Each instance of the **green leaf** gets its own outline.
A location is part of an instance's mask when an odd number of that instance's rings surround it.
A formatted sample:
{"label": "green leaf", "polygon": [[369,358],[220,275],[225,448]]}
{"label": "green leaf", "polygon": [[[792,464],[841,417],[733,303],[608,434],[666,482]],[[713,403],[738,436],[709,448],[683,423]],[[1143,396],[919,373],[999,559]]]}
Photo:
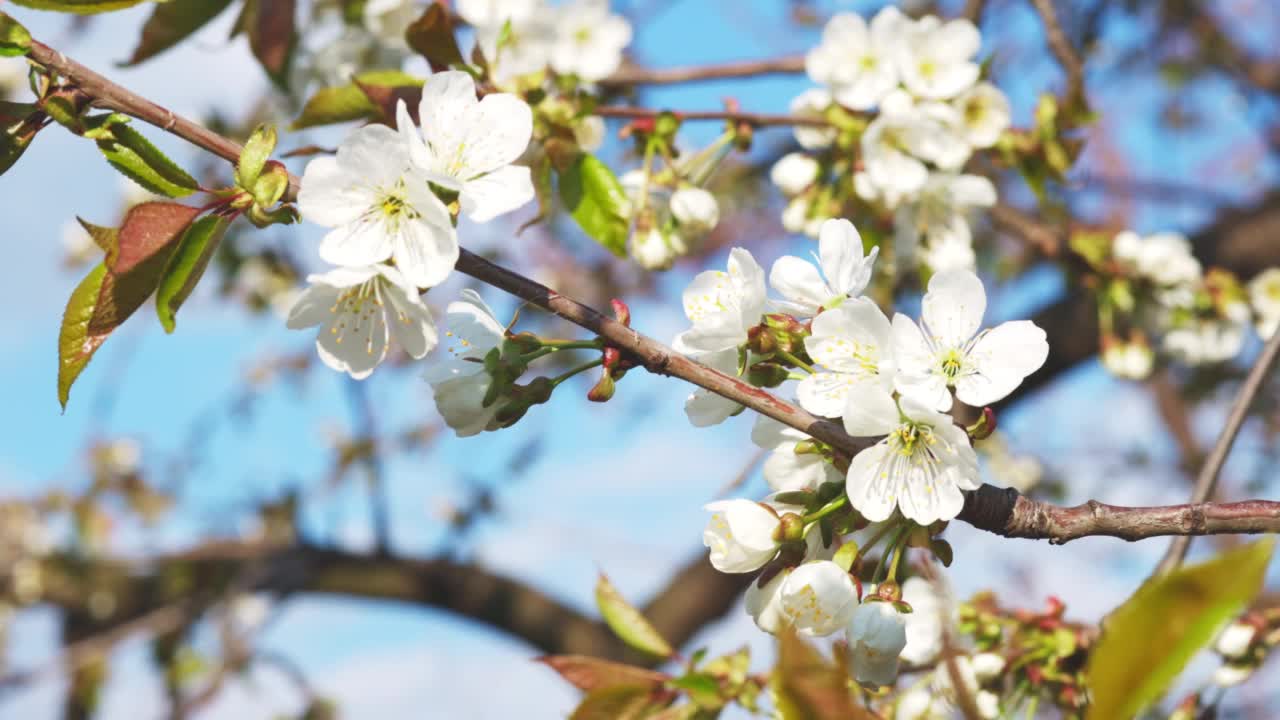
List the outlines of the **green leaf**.
{"label": "green leaf", "polygon": [[588,236],[619,257],[625,257],[629,223],[630,203],[620,182],[608,166],[592,155],[584,153],[578,156],[559,177],[559,192],[561,200],[571,215]]}
{"label": "green leaf", "polygon": [[156,309],[159,319],[167,334],[175,330],[175,313],[194,289],[204,273],[229,223],[228,218],[212,215],[195,220],[182,236],[165,269],[157,288]]}
{"label": "green leaf", "polygon": [[793,630],[788,629],[780,633],[778,663],[770,680],[776,707],[782,720],[873,720],[874,716],[855,703],[848,686],[850,681],[846,673],[801,639]]}
{"label": "green leaf", "polygon": [[457,43],[448,9],[439,2],[433,2],[419,19],[410,24],[406,30],[405,37],[409,47],[425,57],[434,72],[445,70],[452,66],[465,64],[461,51]]}
{"label": "green leaf", "polygon": [[355,75],[355,82],[340,87],[324,88],[318,91],[307,101],[299,115],[290,126],[293,130],[357,120],[367,120],[381,118],[381,109],[367,94],[367,88],[386,88],[390,90],[415,88],[420,91],[425,81],[421,78],[395,70],[375,70]]}
{"label": "green leaf", "polygon": [[121,10],[140,4],[145,0],[11,0],[16,5],[41,10],[49,10],[79,14],[93,14]]}
{"label": "green leaf", "polygon": [[544,663],[561,675],[566,681],[585,692],[620,686],[634,686],[647,687],[655,691],[660,688],[670,679],[669,675],[651,670],[583,655],[556,655],[539,657],[537,661]]}
{"label": "green leaf", "polygon": [[589,693],[571,715],[569,720],[640,720],[647,717],[655,710],[666,705],[654,702],[651,691],[643,687],[629,686],[619,686],[597,690]]}
{"label": "green leaf", "polygon": [[0,56],[12,57],[25,55],[30,51],[31,37],[26,28],[5,13],[0,12]]}
{"label": "green leaf", "polygon": [[139,41],[128,61],[122,64],[129,66],[138,64],[174,46],[201,28],[222,12],[232,0],[170,0],[157,5],[143,27]]}
{"label": "green leaf", "polygon": [[4,174],[18,161],[32,141],[44,122],[45,114],[33,105],[24,103],[15,103],[0,101],[0,119],[3,123],[3,129],[0,133],[0,175]]}
{"label": "green leaf", "polygon": [[1259,593],[1274,546],[1274,539],[1270,538],[1226,552],[1205,563],[1180,569],[1149,580],[1104,621],[1103,634],[1092,651],[1085,671],[1092,701],[1087,718],[1091,720],[1132,717],[1158,698],[1185,666],[1191,657],[1214,637],[1228,621],[1239,613]]}
{"label": "green leaf", "polygon": [[98,348],[106,338],[105,334],[90,335],[89,328],[107,272],[104,264],[100,264],[83,279],[70,296],[64,313],[58,341],[59,363],[57,379],[58,397],[61,406],[65,410],[71,387]]}
{"label": "green leaf", "polygon": [[289,70],[298,39],[295,26],[295,0],[246,0],[243,22],[248,34],[251,50],[272,81],[280,88],[287,89]]}
{"label": "green leaf", "polygon": [[118,230],[115,228],[100,226],[90,223],[81,218],[77,217],[77,220],[95,243],[109,257],[118,252]]}
{"label": "green leaf", "polygon": [[674,652],[669,644],[639,611],[627,602],[610,582],[606,576],[601,574],[597,583],[595,592],[597,604],[605,621],[614,633],[629,646],[642,652],[658,657],[670,657]]}
{"label": "green leaf", "polygon": [[251,191],[262,170],[277,144],[277,133],[274,126],[264,125],[259,125],[250,136],[242,151],[235,170],[235,178],[237,185],[243,189]]}
{"label": "green leaf", "polygon": [[133,128],[123,123],[109,124],[109,137],[103,137],[97,141],[98,147],[113,167],[145,189],[156,194],[175,198],[187,196],[199,188],[199,183]]}

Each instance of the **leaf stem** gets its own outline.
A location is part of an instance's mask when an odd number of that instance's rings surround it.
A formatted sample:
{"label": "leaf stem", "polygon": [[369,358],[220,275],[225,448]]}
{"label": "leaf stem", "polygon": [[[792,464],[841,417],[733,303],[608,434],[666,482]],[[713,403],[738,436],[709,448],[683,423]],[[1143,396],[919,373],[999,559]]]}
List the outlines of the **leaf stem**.
{"label": "leaf stem", "polygon": [[806,371],[810,374],[817,374],[818,371],[811,365],[805,362],[790,352],[779,348],[773,351],[780,357],[794,365]]}
{"label": "leaf stem", "polygon": [[572,377],[583,372],[599,366],[603,364],[603,358],[598,358],[572,368],[551,380],[552,388],[557,387],[562,383]]}

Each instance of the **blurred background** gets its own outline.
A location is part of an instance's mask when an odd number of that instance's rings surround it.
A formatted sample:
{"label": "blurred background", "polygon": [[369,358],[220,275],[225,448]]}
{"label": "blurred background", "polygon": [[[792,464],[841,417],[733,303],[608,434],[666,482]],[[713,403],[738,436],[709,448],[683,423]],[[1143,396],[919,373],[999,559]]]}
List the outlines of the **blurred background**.
{"label": "blurred background", "polygon": [[[149,579],[119,594],[62,584],[27,560],[7,562],[13,592],[5,599],[0,718],[59,718],[75,687],[57,663],[67,643],[120,607],[174,609],[145,596],[157,587],[231,577],[218,596],[195,598],[207,611],[175,650],[119,623],[103,647],[109,660],[96,718],[164,718],[172,706],[157,656],[178,651],[195,686],[213,689],[190,708],[201,719],[297,716],[318,696],[335,703],[342,717],[449,718],[564,717],[578,693],[534,658],[547,652],[548,628],[599,628],[591,590],[601,571],[637,604],[662,596],[683,613],[682,646],[724,652],[749,644],[756,669],[766,668],[774,649],[735,600],[739,587],[710,572],[700,541],[705,503],[728,493],[749,498],[765,494],[747,415],[695,433],[683,414],[687,385],[635,371],[608,404],[586,403],[587,381],[562,391],[511,429],[459,440],[438,418],[419,365],[402,357],[359,384],[314,362],[313,334],[286,330],[282,319],[301,276],[318,269],[319,228],[307,224],[234,234],[169,336],[144,313],[116,332],[77,383],[65,414],[55,397],[57,333],[65,300],[89,267],[76,257],[75,217],[110,226],[139,195],[87,142],[54,128],[40,136],[15,169],[0,178],[0,230],[11,257],[0,266],[0,305],[7,313],[0,339],[0,534],[29,550],[86,552],[108,575],[126,566]],[[1280,7],[1262,0],[1057,3],[1066,32],[1085,55],[1087,95],[1098,114],[1078,162],[1043,209],[1015,173],[1001,179],[1001,202],[1056,220],[1190,235],[1204,264],[1224,264],[1245,278],[1279,262]],[[1235,388],[1260,344],[1254,337],[1236,362],[1208,369],[1161,368],[1146,383],[1116,379],[1097,363],[1097,327],[1082,291],[1068,283],[1062,266],[994,224],[983,224],[975,242],[992,297],[987,322],[1033,316],[1048,330],[1053,354],[1045,370],[1000,410],[1000,428],[1011,455],[984,464],[987,483],[1017,485],[1052,501],[1141,505],[1185,502],[1196,463],[1213,441]],[[652,274],[607,254],[561,216],[514,235],[537,211],[532,205],[489,225],[460,227],[463,244],[600,308],[615,296],[630,302],[634,327],[665,341],[685,327],[678,293],[698,270],[723,266],[729,246],[748,246],[766,267],[782,254],[806,255],[813,242],[784,232],[778,219],[784,201],[763,179],[774,159],[796,147],[789,129],[759,129],[752,151],[728,159],[714,182],[724,219],[713,235],[669,272]],[[43,41],[148,98],[242,138],[256,118],[290,119],[300,100],[274,92],[241,37],[227,42],[235,13],[227,12],[180,46],[139,67],[122,67],[150,10],[142,7],[82,20],[2,5]],[[1065,547],[996,537],[955,522],[947,534],[957,557],[947,576],[959,598],[992,587],[1007,606],[1040,608],[1051,594],[1065,601],[1069,618],[1093,623],[1135,589],[1166,549],[1163,541],[1080,540]],[[747,0],[638,0],[612,3],[634,26],[629,61],[650,69],[798,55],[816,44],[823,22],[836,10],[872,14],[884,3]],[[1014,126],[1030,126],[1037,97],[1064,83],[1034,10],[1022,0],[989,0],[979,21],[992,81],[1011,97]],[[628,100],[653,109],[714,110],[732,96],[748,111],[780,113],[810,82],[801,72],[638,89]],[[1274,497],[1276,402],[1270,389],[1223,473],[1221,498]],[[265,538],[296,539],[315,549],[307,563],[277,566],[221,551]],[[1268,717],[1278,698],[1270,670],[1228,695],[1224,717]],[[167,135],[143,131],[183,165],[228,180],[228,168]],[[229,625],[249,629],[254,663],[233,673],[219,667]],[[349,126],[284,134],[279,148],[335,147]],[[601,156],[620,172],[639,164],[612,119]],[[722,131],[712,122],[687,124],[679,136],[691,149],[707,145]],[[425,297],[438,314],[470,279],[457,276]],[[573,332],[526,308],[521,322],[563,335]],[[904,10],[956,15],[963,2],[919,3]],[[516,305],[494,289],[478,288],[503,319]],[[1204,658],[1184,678],[1185,690],[1203,683],[1214,664]],[[555,608],[521,627],[520,608]],[[1233,540],[1196,541],[1193,557]],[[404,68],[427,74],[417,58]]]}

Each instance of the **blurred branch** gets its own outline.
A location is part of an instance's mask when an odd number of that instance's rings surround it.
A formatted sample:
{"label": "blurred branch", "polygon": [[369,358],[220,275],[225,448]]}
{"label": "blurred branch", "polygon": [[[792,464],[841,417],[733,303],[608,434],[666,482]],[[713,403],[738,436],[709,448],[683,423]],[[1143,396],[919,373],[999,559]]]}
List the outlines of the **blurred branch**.
{"label": "blurred branch", "polygon": [[595,108],[591,113],[604,117],[627,118],[652,118],[665,113],[669,113],[681,121],[721,120],[746,123],[755,126],[805,126],[824,127],[830,125],[829,121],[821,117],[812,117],[784,114],[772,114],[731,111],[674,111],[632,107],[612,106],[601,106]]}
{"label": "blurred branch", "polygon": [[[1212,495],[1224,464],[1253,403],[1280,355],[1280,332],[1276,332],[1267,342],[1240,388],[1228,415],[1224,428],[1199,473],[1191,498],[1191,503],[1203,503]],[[1155,574],[1163,574],[1177,568],[1185,557],[1190,545],[1190,537],[1179,537],[1174,540],[1156,569]]]}
{"label": "blurred branch", "polygon": [[1048,257],[1056,257],[1064,243],[1063,235],[1060,231],[1017,208],[1003,203],[998,203],[988,211],[994,225],[997,229],[1019,237],[1033,246]]}
{"label": "blurred branch", "polygon": [[959,16],[969,20],[976,25],[980,24],[982,14],[985,8],[986,0],[966,0],[965,4]]}
{"label": "blurred branch", "polygon": [[793,55],[773,59],[738,61],[719,64],[664,68],[625,67],[601,81],[601,85],[612,87],[635,85],[662,85],[778,74],[793,74],[805,72],[805,59],[803,55]]}
{"label": "blurred branch", "polygon": [[368,388],[365,383],[349,378],[342,378],[355,421],[358,439],[366,448],[359,460],[365,468],[370,507],[371,519],[376,551],[380,554],[389,554],[391,543],[389,501],[377,437],[376,422],[368,396]]}
{"label": "blurred branch", "polygon": [[1067,86],[1064,96],[1068,105],[1084,100],[1084,68],[1081,58],[1066,36],[1059,20],[1052,0],[1031,0],[1043,23],[1049,48],[1066,74]]}

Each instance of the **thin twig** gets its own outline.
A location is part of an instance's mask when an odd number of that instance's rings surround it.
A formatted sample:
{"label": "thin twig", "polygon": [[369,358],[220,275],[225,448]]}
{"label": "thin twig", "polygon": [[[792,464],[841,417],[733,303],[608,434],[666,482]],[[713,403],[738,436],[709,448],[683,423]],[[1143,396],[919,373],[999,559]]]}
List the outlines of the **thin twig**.
{"label": "thin twig", "polygon": [[751,77],[774,74],[793,74],[805,72],[805,59],[802,54],[771,59],[739,61],[710,65],[664,68],[625,67],[600,82],[605,86],[658,85],[685,83],[724,79]]}
{"label": "thin twig", "polygon": [[1033,246],[1047,257],[1056,257],[1060,251],[1063,244],[1062,232],[1042,222],[1024,211],[1009,205],[999,203],[989,209],[989,214],[995,227],[1003,231],[1019,237]]}
{"label": "thin twig", "polygon": [[1067,86],[1065,94],[1068,103],[1084,99],[1084,68],[1080,57],[1066,36],[1058,18],[1052,0],[1031,0],[1044,25],[1047,42],[1051,51],[1065,72],[1067,79]]}
{"label": "thin twig", "polygon": [[684,121],[696,121],[715,120],[741,122],[754,126],[802,126],[825,127],[830,125],[829,121],[821,117],[780,114],[755,113],[723,110],[718,111],[667,111],[647,108],[612,106],[602,106],[594,109],[593,113],[602,117],[631,118],[650,118],[668,112],[678,119]]}
{"label": "thin twig", "polygon": [[[1212,495],[1224,464],[1253,403],[1280,354],[1280,331],[1270,338],[1248,374],[1234,400],[1222,432],[1198,474],[1190,503],[1203,503]],[[1163,574],[1177,568],[1185,558],[1190,546],[1190,537],[1175,538],[1154,573]]]}

